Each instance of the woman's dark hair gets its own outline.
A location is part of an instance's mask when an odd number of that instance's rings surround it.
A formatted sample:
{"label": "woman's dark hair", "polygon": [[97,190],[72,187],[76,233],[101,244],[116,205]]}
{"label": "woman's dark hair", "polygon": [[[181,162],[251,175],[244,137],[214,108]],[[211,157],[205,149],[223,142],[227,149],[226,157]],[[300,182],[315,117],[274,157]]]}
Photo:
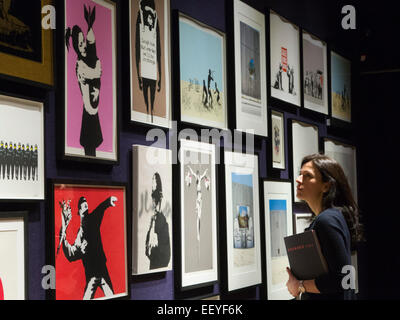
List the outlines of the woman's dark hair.
{"label": "woman's dark hair", "polygon": [[152,190],[152,195],[151,195],[157,205],[159,205],[160,204],[163,197],[162,189],[162,185],[161,178],[158,172],[156,172],[153,177],[154,178],[156,182],[156,186],[154,190]]}
{"label": "woman's dark hair", "polygon": [[359,208],[353,196],[350,186],[342,168],[337,161],[327,156],[320,154],[312,154],[303,158],[301,165],[301,167],[305,164],[311,161],[321,174],[323,182],[329,182],[330,187],[328,192],[324,193],[322,201],[322,209],[324,210],[330,208],[335,207],[340,209],[345,219],[349,229],[351,237],[352,247],[357,243],[364,239],[363,231],[363,227],[359,220]]}

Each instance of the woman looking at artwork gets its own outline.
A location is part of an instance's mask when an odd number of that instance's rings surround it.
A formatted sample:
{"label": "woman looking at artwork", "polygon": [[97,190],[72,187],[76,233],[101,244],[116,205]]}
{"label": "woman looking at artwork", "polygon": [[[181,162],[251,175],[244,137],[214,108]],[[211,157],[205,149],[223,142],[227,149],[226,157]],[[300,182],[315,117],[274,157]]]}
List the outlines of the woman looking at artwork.
{"label": "woman looking at artwork", "polygon": [[329,273],[320,276],[315,279],[298,281],[288,268],[289,279],[286,285],[291,295],[297,298],[301,293],[301,300],[351,300],[354,296],[354,290],[345,290],[342,285],[343,277],[348,274],[342,274],[342,268],[347,265],[351,265],[351,249],[355,243],[362,240],[362,227],[359,222],[357,205],[353,197],[349,184],[341,166],[334,160],[324,155],[314,154],[303,158],[299,176],[296,180],[297,184],[297,198],[306,202],[315,216],[310,226],[306,230],[315,230],[320,243],[321,249],[328,265]]}
{"label": "woman looking at artwork", "polygon": [[96,7],[91,10],[84,6],[84,11],[85,19],[88,25],[88,29],[86,37],[79,26],[75,25],[72,29],[68,28],[66,32],[66,46],[69,51],[69,46],[70,36],[72,40],[73,47],[77,55],[76,69],[76,73],[83,101],[83,108],[81,129],[80,138],[80,143],[84,149],[86,156],[96,156],[96,148],[103,142],[103,138],[99,119],[98,110],[100,94],[100,89],[101,83],[100,79],[102,71],[101,68],[101,63],[97,56],[96,43],[95,36],[93,30],[93,26],[95,19]]}

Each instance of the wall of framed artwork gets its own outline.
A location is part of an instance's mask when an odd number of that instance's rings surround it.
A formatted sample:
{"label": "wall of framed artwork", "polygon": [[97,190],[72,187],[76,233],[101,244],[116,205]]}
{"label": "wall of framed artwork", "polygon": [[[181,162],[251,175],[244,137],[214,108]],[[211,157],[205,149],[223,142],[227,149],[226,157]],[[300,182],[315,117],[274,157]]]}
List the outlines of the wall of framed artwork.
{"label": "wall of framed artwork", "polygon": [[[108,299],[122,297],[128,294],[127,232],[126,219],[126,187],[123,185],[92,182],[64,181],[51,181],[51,211],[48,218],[51,230],[48,230],[50,244],[52,251],[49,257],[49,264],[55,266],[56,280],[55,290],[48,290],[51,298],[58,300],[75,300]],[[73,263],[78,260],[82,263]]]}
{"label": "wall of framed artwork", "polygon": [[224,155],[226,196],[225,200],[226,210],[226,238],[227,260],[227,290],[232,291],[247,287],[256,285],[262,283],[261,250],[260,217],[258,158],[257,156],[225,151]]}
{"label": "wall of framed artwork", "polygon": [[135,275],[167,271],[172,270],[172,249],[173,245],[172,222],[173,205],[172,198],[172,151],[168,150],[144,146],[134,145],[133,150],[132,162],[133,166],[133,193],[132,202],[133,200],[132,245],[133,250],[132,257],[132,274]]}
{"label": "wall of framed artwork", "polygon": [[26,200],[44,200],[45,196],[45,152],[44,103],[40,101],[36,101],[24,99],[6,95],[0,95],[0,152],[1,156],[0,167],[0,200],[11,200],[15,201]]}
{"label": "wall of framed artwork", "polygon": [[179,269],[177,269],[180,289],[185,290],[195,287],[208,286],[218,281],[219,277],[218,268],[219,264],[218,255],[217,210],[215,145],[201,142],[186,140],[180,140],[180,148],[179,157],[180,161],[179,172],[180,197],[179,240]]}
{"label": "wall of framed artwork", "polygon": [[265,20],[264,14],[258,11],[239,0],[233,0],[234,39],[235,76],[236,128],[239,130],[254,130],[254,134],[262,136],[268,136],[267,116],[268,116],[267,108],[266,71],[266,53]]}
{"label": "wall of framed artwork", "polygon": [[[131,120],[134,121],[170,128],[172,115],[171,100],[171,65],[170,42],[170,0],[158,0],[154,1],[154,8],[151,8],[152,2],[146,2],[139,0],[129,0],[130,31],[131,95]],[[148,23],[146,18],[151,14],[152,24]]]}
{"label": "wall of framed artwork", "polygon": [[2,26],[0,33],[0,77],[47,88],[52,88],[54,84],[53,51],[53,30],[42,28],[42,7],[53,4],[53,0],[42,0],[40,1],[31,1],[24,3],[17,1],[6,1],[2,7],[2,14],[0,18],[0,22]]}
{"label": "wall of framed artwork", "polygon": [[[82,0],[76,1],[64,0],[63,13],[63,25],[60,29],[65,30],[63,43],[64,53],[62,61],[64,65],[63,76],[61,80],[64,84],[63,101],[59,101],[64,104],[64,150],[62,154],[63,158],[71,159],[117,163],[119,158],[118,148],[117,63],[117,15],[115,2],[108,0]],[[84,45],[80,52],[78,44],[80,37]]]}
{"label": "wall of framed artwork", "polygon": [[288,279],[286,268],[289,264],[285,246],[283,238],[293,234],[292,203],[292,183],[288,181],[263,180],[265,228],[266,264],[266,276],[267,300],[288,300],[293,298],[288,291],[286,287],[286,283]]}
{"label": "wall of framed artwork", "polygon": [[28,212],[0,212],[0,282],[1,286],[0,291],[1,300],[28,300],[28,272],[27,268],[28,264],[28,220],[27,222]]}
{"label": "wall of framed artwork", "polygon": [[269,14],[270,30],[270,69],[271,97],[301,108],[301,84],[300,67],[301,63],[300,58],[300,28],[275,12],[270,10]]}
{"label": "wall of framed artwork", "polygon": [[227,112],[228,114],[227,97],[226,62],[226,46],[225,33],[211,27],[180,12],[176,14],[179,38],[179,71],[176,83],[179,88],[180,118],[182,122],[223,129],[228,127]]}

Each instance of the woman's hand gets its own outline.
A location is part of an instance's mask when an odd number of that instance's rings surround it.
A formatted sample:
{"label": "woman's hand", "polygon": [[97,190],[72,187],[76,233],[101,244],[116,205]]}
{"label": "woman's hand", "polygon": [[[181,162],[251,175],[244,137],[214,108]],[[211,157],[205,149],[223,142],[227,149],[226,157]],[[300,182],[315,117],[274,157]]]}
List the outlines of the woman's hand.
{"label": "woman's hand", "polygon": [[286,269],[288,273],[289,277],[289,279],[286,284],[287,287],[289,292],[293,297],[297,297],[299,294],[299,290],[300,282],[292,273],[290,269],[290,268],[287,267]]}

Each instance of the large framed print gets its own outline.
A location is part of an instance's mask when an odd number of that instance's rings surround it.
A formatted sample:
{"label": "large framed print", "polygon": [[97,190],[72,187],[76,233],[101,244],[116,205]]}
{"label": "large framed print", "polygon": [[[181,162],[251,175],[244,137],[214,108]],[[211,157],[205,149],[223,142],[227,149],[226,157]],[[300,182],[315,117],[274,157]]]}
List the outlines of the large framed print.
{"label": "large framed print", "polygon": [[342,168],[347,178],[351,188],[355,200],[356,202],[358,197],[357,186],[357,165],[356,148],[350,145],[341,143],[337,141],[325,138],[324,141],[324,154],[332,158],[338,162]]}
{"label": "large framed print", "polygon": [[132,234],[133,238],[132,245],[132,274],[135,275],[167,271],[172,269],[172,214],[173,210],[172,195],[172,151],[164,149],[144,146],[134,145],[132,158],[133,168],[133,230]]}
{"label": "large framed print", "polygon": [[[52,23],[42,13],[42,9],[54,2],[50,0],[22,1],[10,0],[5,1],[1,1],[0,28],[0,75],[9,78],[24,82],[33,83],[45,87],[52,87],[54,83],[53,56],[53,31],[50,27]],[[45,11],[50,17],[55,19],[55,16],[50,16],[49,11]]]}
{"label": "large framed print", "polygon": [[179,152],[180,166],[180,231],[180,285],[182,290],[190,289],[192,287],[196,287],[209,285],[218,281],[218,250],[217,227],[216,164],[215,156],[216,148],[214,144],[211,144],[187,140],[180,140],[180,148]]}
{"label": "large framed print", "polygon": [[28,212],[1,212],[0,215],[0,300],[24,300],[28,299],[27,293],[28,273],[27,267],[28,263],[27,259],[28,245],[27,220]]}
{"label": "large framed print", "polygon": [[227,255],[227,286],[228,292],[247,287],[256,285],[262,283],[260,220],[258,157],[254,155],[226,151],[224,152],[225,174],[226,196],[226,233]]}
{"label": "large framed print", "polygon": [[56,287],[52,292],[56,300],[74,300],[107,299],[126,296],[128,292],[128,280],[126,218],[126,187],[122,185],[116,185],[82,182],[54,181],[52,185],[52,211],[49,218],[53,220],[51,224],[51,242],[52,258],[51,265],[55,266],[55,279]]}
{"label": "large framed print", "polygon": [[129,0],[130,30],[130,58],[131,66],[130,70],[131,88],[131,120],[134,121],[171,128],[171,91],[170,87],[171,79],[170,31],[170,0]]}
{"label": "large framed print", "polygon": [[238,0],[233,0],[234,12],[235,67],[236,109],[236,128],[239,130],[254,130],[254,134],[262,136],[268,136],[267,115],[268,117],[267,106],[266,61],[265,28],[265,15],[254,9],[243,2]]}
{"label": "large framed print", "polygon": [[44,139],[44,107],[43,102],[24,99],[4,95],[0,95],[0,196],[0,200],[44,200],[45,194]]}
{"label": "large framed print", "polygon": [[116,3],[108,0],[64,0],[64,7],[64,64],[64,158],[76,159],[96,160],[114,163],[118,161],[117,90],[117,58]]}
{"label": "large framed print", "polygon": [[296,195],[296,191],[297,185],[296,180],[299,175],[301,167],[301,163],[303,158],[308,155],[319,153],[319,132],[318,127],[301,121],[292,120],[291,126],[292,134],[291,138],[292,148],[292,169],[293,191],[294,202],[301,202]]}
{"label": "large framed print", "polygon": [[271,71],[270,75],[271,83],[271,97],[275,98],[299,107],[301,106],[301,87],[300,64],[300,29],[295,25],[271,10],[270,13],[270,61]]}
{"label": "large framed print", "polygon": [[328,77],[327,54],[327,44],[309,33],[303,30],[302,36],[303,44],[303,82],[304,104],[304,108],[312,110],[323,114],[328,115]]}
{"label": "large framed print", "polygon": [[336,53],[331,50],[330,60],[331,58],[331,117],[347,122],[351,122],[351,106],[352,108],[351,99],[351,61]]}
{"label": "large framed print", "polygon": [[284,239],[284,237],[289,236],[293,234],[292,204],[292,184],[288,181],[277,181],[265,180],[263,184],[264,191],[265,225],[266,261],[267,300],[288,300],[293,298],[287,289],[286,284],[289,278],[286,269],[289,265]]}
{"label": "large framed print", "polygon": [[225,34],[186,15],[179,13],[179,76],[180,98],[180,120],[184,122],[205,126],[223,129],[227,129],[227,110],[226,49]]}
{"label": "large framed print", "polygon": [[271,111],[271,131],[272,151],[271,149],[272,157],[272,168],[277,169],[283,170],[286,168],[285,157],[285,143],[286,139],[285,130],[284,114],[276,111]]}

